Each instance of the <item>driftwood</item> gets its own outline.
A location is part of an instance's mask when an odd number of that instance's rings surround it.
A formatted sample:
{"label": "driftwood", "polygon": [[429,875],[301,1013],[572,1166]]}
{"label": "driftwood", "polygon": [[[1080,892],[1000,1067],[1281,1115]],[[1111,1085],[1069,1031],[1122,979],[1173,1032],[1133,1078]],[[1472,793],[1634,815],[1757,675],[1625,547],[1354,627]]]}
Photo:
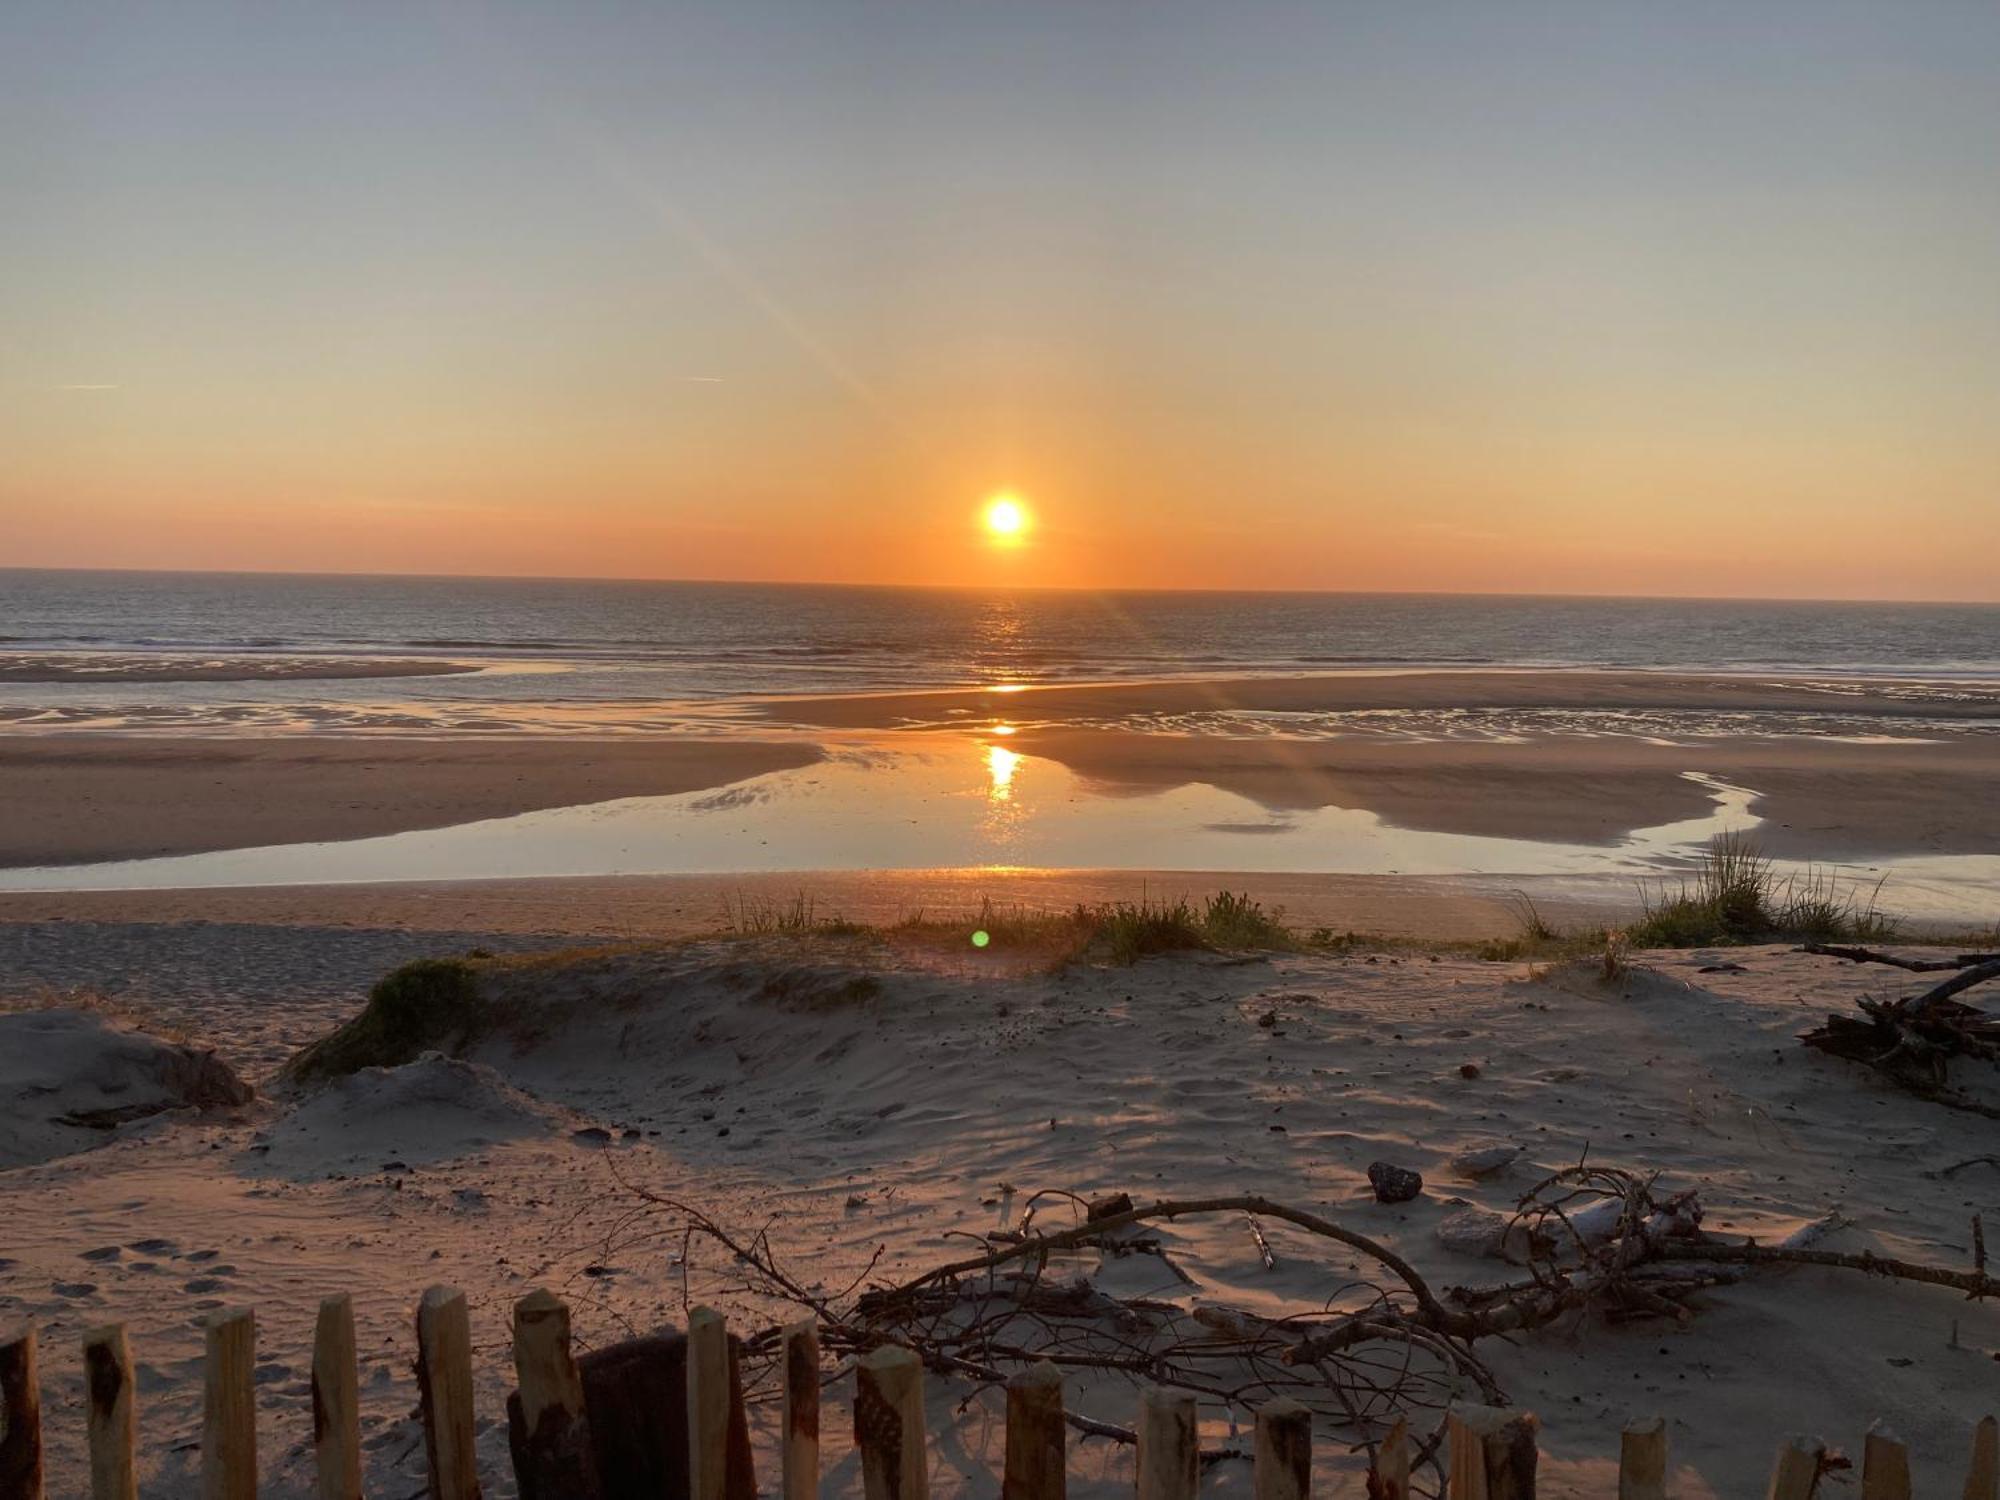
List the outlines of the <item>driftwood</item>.
{"label": "driftwood", "polygon": [[1806,1047],[1868,1066],[1919,1097],[1969,1113],[2000,1119],[2000,1109],[1970,1096],[1951,1082],[1950,1065],[1955,1058],[1966,1058],[1989,1063],[2000,1062],[2000,1019],[1956,998],[1965,991],[2000,976],[2000,955],[1977,953],[1937,959],[1910,959],[1866,948],[1808,944],[1803,950],[1859,963],[1881,963],[1912,972],[1951,972],[1951,977],[1918,994],[1890,1001],[1864,996],[1855,1004],[1859,1014],[1829,1014],[1822,1025],[1800,1035]]}
{"label": "driftwood", "polygon": [[[1769,1266],[1810,1266],[1933,1285],[1975,1298],[2000,1295],[1979,1254],[1969,1270],[1825,1249],[1809,1242],[1839,1225],[1830,1217],[1781,1242],[1753,1242],[1708,1234],[1694,1193],[1662,1191],[1655,1176],[1581,1163],[1539,1182],[1524,1195],[1502,1239],[1524,1250],[1525,1278],[1498,1286],[1438,1289],[1395,1250],[1318,1214],[1257,1195],[1163,1200],[1088,1216],[1086,1200],[1064,1192],[1031,1195],[1025,1220],[1040,1231],[971,1236],[979,1250],[902,1281],[823,1291],[784,1268],[766,1233],[737,1233],[691,1206],[620,1179],[634,1206],[602,1248],[605,1257],[655,1241],[677,1242],[684,1267],[702,1238],[726,1250],[730,1292],[810,1310],[829,1360],[866,1356],[890,1344],[912,1349],[931,1371],[999,1390],[1029,1370],[1074,1369],[1241,1407],[1291,1400],[1377,1458],[1388,1455],[1399,1417],[1427,1419],[1428,1431],[1405,1430],[1408,1467],[1438,1468],[1451,1407],[1468,1399],[1504,1408],[1507,1395],[1476,1353],[1478,1343],[1584,1317],[1690,1319],[1703,1290],[1748,1279]],[[1335,1247],[1349,1267],[1332,1276],[1332,1295],[1267,1316],[1208,1302],[1194,1309],[1164,1295],[1118,1298],[1092,1285],[1088,1264],[1172,1220],[1215,1215],[1286,1225]],[[775,1387],[788,1380],[784,1327],[774,1326],[742,1340],[745,1362]],[[1065,1409],[1059,1419],[1084,1436],[1133,1443],[1134,1430]],[[1201,1451],[1201,1462],[1248,1455],[1233,1445]],[[1044,1207],[1063,1202],[1073,1222],[1058,1229]]]}

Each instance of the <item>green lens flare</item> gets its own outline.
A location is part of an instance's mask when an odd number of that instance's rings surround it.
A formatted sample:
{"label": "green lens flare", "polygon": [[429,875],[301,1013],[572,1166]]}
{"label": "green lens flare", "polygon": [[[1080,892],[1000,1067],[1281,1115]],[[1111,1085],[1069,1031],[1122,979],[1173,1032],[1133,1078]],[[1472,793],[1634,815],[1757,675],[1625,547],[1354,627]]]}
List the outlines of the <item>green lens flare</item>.
{"label": "green lens flare", "polygon": [[977,930],[971,936],[971,943],[978,948],[985,948],[991,941],[989,933],[984,930]]}

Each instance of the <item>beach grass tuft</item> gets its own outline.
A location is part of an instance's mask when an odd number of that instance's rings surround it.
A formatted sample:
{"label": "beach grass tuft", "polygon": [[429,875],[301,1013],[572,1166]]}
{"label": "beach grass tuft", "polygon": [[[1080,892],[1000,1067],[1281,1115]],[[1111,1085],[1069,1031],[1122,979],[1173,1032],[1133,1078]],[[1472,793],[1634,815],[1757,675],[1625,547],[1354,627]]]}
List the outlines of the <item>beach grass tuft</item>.
{"label": "beach grass tuft", "polygon": [[286,1067],[287,1074],[300,1082],[336,1078],[368,1066],[391,1067],[414,1061],[422,1052],[460,1043],[479,1031],[482,1019],[474,961],[462,958],[419,959],[391,971],[374,985],[362,1013],[298,1054]]}
{"label": "beach grass tuft", "polygon": [[1718,835],[1698,856],[1694,872],[1673,887],[1641,888],[1642,915],[1627,934],[1633,947],[1672,948],[1778,941],[1880,941],[1896,936],[1898,924],[1880,909],[1881,880],[1867,886],[1814,867],[1780,879],[1756,842],[1738,833]]}
{"label": "beach grass tuft", "polygon": [[724,929],[734,935],[804,934],[851,935],[866,931],[865,925],[849,921],[836,914],[822,913],[813,897],[801,890],[785,901],[739,894],[725,898]]}

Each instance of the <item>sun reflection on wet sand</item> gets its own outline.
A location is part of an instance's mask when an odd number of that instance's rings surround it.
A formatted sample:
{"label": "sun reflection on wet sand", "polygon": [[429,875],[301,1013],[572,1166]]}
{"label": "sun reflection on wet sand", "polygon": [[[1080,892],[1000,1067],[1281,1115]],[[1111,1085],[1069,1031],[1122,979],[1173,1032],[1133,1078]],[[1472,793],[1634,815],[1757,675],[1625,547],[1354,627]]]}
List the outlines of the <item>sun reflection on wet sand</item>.
{"label": "sun reflection on wet sand", "polygon": [[[1080,777],[1057,761],[1009,749],[990,728],[977,735],[849,744],[812,766],[754,777],[719,792],[628,799],[341,843],[294,845],[93,865],[0,870],[0,890],[127,889],[369,881],[774,870],[1002,868],[1222,870],[1297,873],[1568,877],[1595,880],[1673,876],[1709,836],[1760,824],[1753,790],[1704,773],[1688,773],[1712,799],[1706,815],[1631,831],[1613,845],[1578,845],[1400,828],[1363,808],[1329,806],[1276,813],[1250,798],[1200,782],[1167,788],[1109,786]],[[1957,918],[1987,912],[2000,859],[1981,856],[1875,861],[1868,873],[1892,871],[1903,914]]]}
{"label": "sun reflection on wet sand", "polygon": [[990,779],[989,800],[997,803],[1010,801],[1013,795],[1012,784],[1022,756],[997,745],[989,745],[986,750],[986,762]]}

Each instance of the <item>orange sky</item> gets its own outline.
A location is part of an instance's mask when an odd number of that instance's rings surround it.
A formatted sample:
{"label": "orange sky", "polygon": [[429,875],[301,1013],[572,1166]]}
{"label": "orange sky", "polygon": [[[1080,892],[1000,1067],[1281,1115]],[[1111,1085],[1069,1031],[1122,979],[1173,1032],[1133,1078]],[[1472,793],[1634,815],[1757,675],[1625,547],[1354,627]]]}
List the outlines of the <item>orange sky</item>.
{"label": "orange sky", "polygon": [[[1170,7],[1143,38],[1104,15],[1029,6],[976,15],[854,6],[571,13],[447,6],[437,15],[37,10],[0,47],[0,448],[0,564],[909,582],[2000,599],[2000,316],[1992,294],[2000,205],[1986,145],[2000,136],[2000,20],[1921,4],[1892,17],[1842,11],[1809,39],[1754,5],[1701,12],[1700,25],[1635,9],[1439,7],[1428,15],[1270,9],[1250,28]],[[999,489],[1023,495],[1037,520],[1025,546],[990,546],[978,510]]]}

